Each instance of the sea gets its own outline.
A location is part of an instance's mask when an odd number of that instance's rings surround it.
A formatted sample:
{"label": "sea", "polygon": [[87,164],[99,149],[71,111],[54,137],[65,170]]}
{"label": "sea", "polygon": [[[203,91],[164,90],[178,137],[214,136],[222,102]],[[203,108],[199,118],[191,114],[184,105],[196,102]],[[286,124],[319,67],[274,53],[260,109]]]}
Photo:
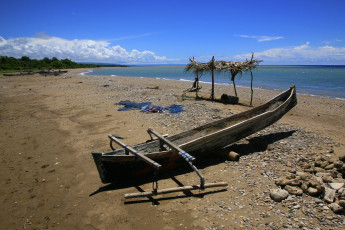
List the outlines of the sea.
{"label": "sea", "polygon": [[[299,94],[342,100],[345,100],[345,65],[329,66],[331,65],[314,65],[312,66],[260,66],[253,71],[253,88],[269,90],[285,90],[294,84]],[[164,79],[183,81],[189,81],[193,82],[195,77],[192,72],[184,72],[185,66],[133,66],[129,67],[107,68],[94,69],[84,74],[89,75],[94,75],[111,76],[115,77],[120,76],[145,78]],[[237,75],[235,80],[236,86],[243,87],[250,87],[251,81],[251,76],[249,72],[242,75]],[[232,85],[231,76],[228,72],[215,74],[215,84]],[[200,78],[200,82],[211,83],[211,73],[204,73]]]}

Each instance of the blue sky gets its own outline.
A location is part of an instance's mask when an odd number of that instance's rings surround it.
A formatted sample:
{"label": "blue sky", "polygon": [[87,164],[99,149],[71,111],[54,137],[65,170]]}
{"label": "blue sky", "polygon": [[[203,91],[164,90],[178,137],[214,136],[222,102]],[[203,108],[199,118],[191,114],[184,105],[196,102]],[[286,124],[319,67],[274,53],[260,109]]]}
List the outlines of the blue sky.
{"label": "blue sky", "polygon": [[206,62],[214,55],[217,60],[226,60],[243,61],[248,58],[251,52],[255,52],[256,58],[264,60],[263,65],[278,64],[328,64],[345,65],[345,0],[281,1],[216,1],[149,1],[133,1],[129,0],[111,1],[35,0],[0,0],[0,55],[17,57],[26,56],[39,59],[45,57],[69,58],[74,61],[137,64],[163,64],[188,63],[188,58],[194,56],[197,61]]}

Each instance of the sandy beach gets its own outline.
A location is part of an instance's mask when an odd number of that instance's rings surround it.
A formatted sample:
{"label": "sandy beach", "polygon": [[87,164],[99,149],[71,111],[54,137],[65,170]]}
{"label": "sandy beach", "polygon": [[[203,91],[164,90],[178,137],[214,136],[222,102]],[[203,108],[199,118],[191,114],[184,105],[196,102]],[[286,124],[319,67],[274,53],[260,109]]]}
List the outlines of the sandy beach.
{"label": "sandy beach", "polygon": [[[249,109],[250,89],[238,88],[240,105],[230,105],[182,97],[183,91],[192,86],[190,82],[155,79],[79,75],[87,70],[70,70],[67,74],[56,76],[44,76],[38,75],[10,77],[0,76],[0,154],[1,200],[0,217],[1,229],[266,229],[294,228],[315,229],[337,229],[345,227],[344,214],[334,213],[325,202],[321,203],[310,195],[292,196],[284,202],[274,202],[269,195],[270,189],[277,188],[275,180],[293,170],[301,170],[303,161],[312,161],[320,155],[335,159],[345,155],[345,101],[297,95],[298,105],[276,124],[229,147],[229,151],[237,151],[242,155],[238,162],[227,161],[218,157],[199,160],[198,165],[208,182],[225,181],[229,183],[227,190],[211,191],[195,191],[191,194],[169,194],[153,199],[145,198],[126,203],[122,194],[141,190],[149,191],[152,187],[151,183],[125,186],[107,185],[102,184],[91,155],[91,151],[110,152],[108,133],[121,136],[126,144],[130,145],[146,141],[149,137],[146,130],[151,127],[161,133],[171,135]],[[150,114],[134,111],[118,111],[121,106],[114,104],[122,100],[141,102],[149,101],[156,105],[182,104],[185,111],[178,114]],[[173,177],[159,181],[160,188],[177,187],[177,181],[185,185],[198,184],[198,179],[194,173],[178,173]],[[253,106],[258,106],[278,94],[278,91],[254,90]],[[232,86],[216,85],[216,98],[225,93],[233,95]],[[200,95],[208,97],[210,93],[210,84],[202,84]]]}

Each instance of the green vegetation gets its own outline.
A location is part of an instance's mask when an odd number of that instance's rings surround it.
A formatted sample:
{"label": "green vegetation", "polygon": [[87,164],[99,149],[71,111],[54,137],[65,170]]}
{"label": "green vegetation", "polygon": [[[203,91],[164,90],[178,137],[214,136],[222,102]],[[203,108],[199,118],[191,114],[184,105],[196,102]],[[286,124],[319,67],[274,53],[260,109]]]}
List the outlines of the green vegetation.
{"label": "green vegetation", "polygon": [[124,65],[116,65],[94,64],[80,64],[67,59],[60,60],[55,57],[51,59],[47,58],[43,58],[42,60],[32,59],[26,56],[24,56],[18,59],[11,57],[4,56],[0,56],[0,72],[8,72],[23,71],[29,71],[47,69],[61,69],[82,68],[86,68],[109,67],[127,67]]}

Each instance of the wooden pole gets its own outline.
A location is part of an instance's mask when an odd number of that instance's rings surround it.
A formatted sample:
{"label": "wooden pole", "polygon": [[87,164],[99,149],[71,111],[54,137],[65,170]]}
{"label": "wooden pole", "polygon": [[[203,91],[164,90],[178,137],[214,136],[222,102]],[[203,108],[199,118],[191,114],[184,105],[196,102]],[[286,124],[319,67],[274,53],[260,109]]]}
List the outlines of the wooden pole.
{"label": "wooden pole", "polygon": [[[165,189],[154,191],[149,192],[131,193],[125,194],[124,197],[126,199],[136,198],[143,197],[151,197],[157,195],[166,194],[170,193],[188,191],[195,190],[199,190],[203,189],[199,186],[201,185],[195,185],[191,186],[187,186],[177,187]],[[224,182],[219,182],[217,183],[208,183],[204,185],[204,188],[223,187],[227,187],[228,185],[228,183]]]}
{"label": "wooden pole", "polygon": [[198,71],[196,74],[196,98],[198,98],[198,92],[199,86],[199,82]]}
{"label": "wooden pole", "polygon": [[251,97],[250,104],[252,107],[253,94],[253,90],[252,86],[253,82],[253,78],[252,71],[251,72]]}
{"label": "wooden pole", "polygon": [[237,94],[235,82],[233,79],[233,83],[235,95],[237,98]]}
{"label": "wooden pole", "polygon": [[130,152],[137,156],[142,160],[148,164],[152,167],[158,170],[162,167],[159,163],[156,162],[142,154],[138,152],[131,147],[126,145],[115,137],[113,135],[109,134],[108,136],[111,140],[115,142]]}
{"label": "wooden pole", "polygon": [[212,80],[212,87],[211,96],[211,100],[214,101],[214,56],[213,56],[211,61],[212,67],[211,65]]}

